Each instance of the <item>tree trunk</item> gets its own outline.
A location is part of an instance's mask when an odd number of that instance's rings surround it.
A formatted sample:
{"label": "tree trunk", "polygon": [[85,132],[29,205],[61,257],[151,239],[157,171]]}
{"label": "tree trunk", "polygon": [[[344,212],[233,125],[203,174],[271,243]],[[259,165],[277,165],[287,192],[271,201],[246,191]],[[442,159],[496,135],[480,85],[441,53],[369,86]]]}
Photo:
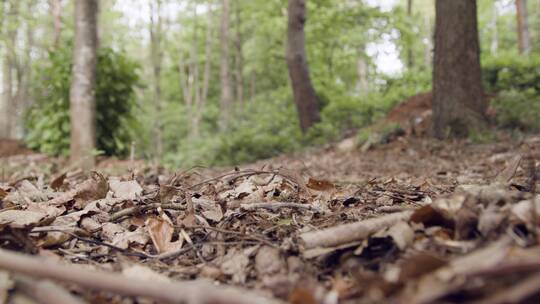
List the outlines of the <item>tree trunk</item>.
{"label": "tree trunk", "polygon": [[236,53],[235,54],[235,70],[236,92],[236,100],[241,106],[243,103],[243,92],[244,88],[243,67],[243,60],[242,41],[241,24],[240,7],[240,2],[237,1],[235,4],[235,20],[236,26],[235,49]]}
{"label": "tree trunk", "polygon": [[156,6],[154,7],[151,1],[150,16],[150,40],[152,70],[153,88],[153,100],[156,106],[156,120],[153,128],[154,130],[155,157],[161,158],[163,154],[163,131],[162,114],[163,110],[161,88],[161,78],[162,58],[161,41],[162,29],[161,8],[161,0],[155,0]]}
{"label": "tree trunk", "polygon": [[288,39],[286,55],[289,73],[294,97],[299,117],[301,129],[304,133],[317,122],[320,121],[320,116],[317,101],[317,97],[310,78],[305,48],[305,40],[304,25],[306,21],[306,5],[305,0],[288,0]]}
{"label": "tree trunk", "polygon": [[425,39],[426,42],[424,46],[424,65],[426,70],[428,70],[432,68],[433,61],[432,57],[433,47],[433,33],[432,24],[430,20],[430,17],[426,15],[424,17]]}
{"label": "tree trunk", "polygon": [[203,112],[207,101],[210,78],[211,59],[212,45],[212,26],[213,14],[210,7],[207,12],[208,21],[207,28],[205,47],[205,61],[202,82],[202,87],[200,88],[200,92],[199,97],[196,101],[196,111],[193,116],[192,124],[194,129],[193,132],[193,136],[199,136],[200,130],[200,126]]}
{"label": "tree trunk", "polygon": [[[414,65],[413,46],[413,42],[409,40],[409,44],[407,47],[407,67],[410,71],[412,69]],[[409,24],[411,25],[413,24],[412,15],[413,0],[407,0],[407,17],[409,21]]]}
{"label": "tree trunk", "polygon": [[530,50],[530,38],[528,26],[528,22],[527,1],[525,0],[515,0],[517,21],[518,41],[518,45],[520,54],[529,54]]}
{"label": "tree trunk", "polygon": [[496,54],[498,50],[499,40],[497,20],[498,18],[498,11],[496,2],[494,2],[492,6],[493,11],[492,14],[491,26],[492,28],[492,38],[490,48],[490,50],[492,54]]}
{"label": "tree trunk", "polygon": [[368,65],[366,59],[365,47],[366,46],[362,45],[358,48],[357,71],[357,78],[358,76],[356,88],[359,94],[363,95],[367,94],[368,90],[369,90],[368,79]]}
{"label": "tree trunk", "polygon": [[49,4],[50,12],[53,17],[53,34],[54,48],[57,48],[59,44],[61,36],[62,25],[61,14],[62,5],[61,4],[61,0],[49,0]]}
{"label": "tree trunk", "polygon": [[220,31],[221,53],[220,75],[221,85],[221,91],[220,104],[221,108],[220,127],[222,129],[226,129],[231,118],[233,102],[233,95],[231,80],[229,61],[229,32],[230,24],[229,20],[230,10],[230,0],[222,0],[222,10]]}
{"label": "tree trunk", "polygon": [[450,136],[466,136],[472,131],[479,130],[482,126],[487,106],[486,100],[484,99],[481,78],[478,32],[477,23],[477,10],[476,1],[466,0],[436,0],[436,7],[435,47],[433,81],[433,130],[436,137],[441,139]]}
{"label": "tree trunk", "polygon": [[[11,138],[12,112],[13,107],[12,82],[12,67],[11,56],[8,54],[6,54],[2,63],[2,77],[3,81],[2,88],[2,120],[0,125],[1,129],[0,137],[7,138]],[[6,49],[6,53],[8,52]]]}
{"label": "tree trunk", "polygon": [[97,12],[98,0],[77,0],[75,4],[75,41],[73,57],[73,62],[72,79],[70,91],[71,148],[71,162],[80,166],[85,169],[89,169],[93,167],[95,162],[93,154],[96,146],[95,129],[95,91],[97,55]]}
{"label": "tree trunk", "polygon": [[17,78],[21,74],[17,72],[17,66],[16,45],[18,26],[19,2],[6,2],[5,19],[5,29],[2,30],[5,37],[5,51],[2,70],[3,86],[3,115],[3,131],[2,136],[8,138],[15,138],[15,133],[17,118],[17,114],[16,89],[18,85]]}

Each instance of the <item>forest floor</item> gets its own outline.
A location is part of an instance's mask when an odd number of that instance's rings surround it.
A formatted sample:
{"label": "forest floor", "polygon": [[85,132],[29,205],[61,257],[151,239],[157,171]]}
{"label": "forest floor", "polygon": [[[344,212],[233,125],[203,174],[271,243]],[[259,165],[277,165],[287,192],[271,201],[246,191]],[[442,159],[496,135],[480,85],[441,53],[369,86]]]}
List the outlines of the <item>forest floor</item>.
{"label": "forest floor", "polygon": [[540,135],[527,135],[518,140],[500,132],[494,142],[479,144],[465,140],[444,142],[410,135],[398,137],[386,144],[377,144],[362,150],[355,148],[349,141],[232,168],[199,168],[173,173],[150,167],[141,162],[103,161],[96,172],[87,174],[61,166],[61,162],[38,154],[24,154],[1,158],[0,203],[1,248],[15,251],[0,250],[0,268],[11,272],[0,272],[0,297],[13,301],[24,296],[49,303],[150,303],[154,302],[217,303],[448,303],[457,302],[494,303],[538,302],[540,298],[540,201],[537,172],[540,166]]}

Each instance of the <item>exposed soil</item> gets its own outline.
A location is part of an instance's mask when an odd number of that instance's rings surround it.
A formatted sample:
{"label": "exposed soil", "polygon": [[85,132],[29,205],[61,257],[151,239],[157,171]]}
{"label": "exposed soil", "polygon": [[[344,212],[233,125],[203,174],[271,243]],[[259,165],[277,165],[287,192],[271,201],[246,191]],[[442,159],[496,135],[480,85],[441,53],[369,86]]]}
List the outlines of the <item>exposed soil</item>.
{"label": "exposed soil", "polygon": [[15,155],[28,154],[33,152],[29,149],[25,147],[23,143],[17,140],[11,139],[0,139],[0,157],[7,157]]}
{"label": "exposed soil", "polygon": [[[0,183],[0,228],[3,248],[21,253],[14,257],[0,250],[0,268],[25,273],[32,281],[37,276],[48,277],[60,270],[53,278],[60,281],[56,290],[89,302],[112,303],[141,301],[203,303],[460,303],[464,302],[501,303],[536,302],[540,293],[540,204],[538,176],[540,165],[540,135],[528,135],[516,139],[501,131],[494,142],[479,144],[468,140],[440,141],[418,136],[418,116],[425,115],[429,94],[422,94],[390,112],[387,120],[403,124],[411,122],[415,129],[387,144],[379,144],[363,152],[349,141],[232,168],[195,169],[171,173],[137,162],[111,160],[102,162],[96,174],[62,168],[52,160],[31,155],[12,156],[3,160],[5,166],[15,165],[18,170],[6,175]],[[10,290],[10,297],[26,292],[18,277],[9,276],[15,287]],[[115,277],[107,276],[111,271],[123,274]],[[42,260],[34,260],[30,255],[40,255]]]}

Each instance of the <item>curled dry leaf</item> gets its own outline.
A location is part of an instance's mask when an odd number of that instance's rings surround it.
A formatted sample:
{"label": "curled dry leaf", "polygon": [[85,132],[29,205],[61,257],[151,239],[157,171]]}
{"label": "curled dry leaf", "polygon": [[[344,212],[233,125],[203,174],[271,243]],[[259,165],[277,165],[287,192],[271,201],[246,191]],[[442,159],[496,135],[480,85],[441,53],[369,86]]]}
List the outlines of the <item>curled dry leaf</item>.
{"label": "curled dry leaf", "polygon": [[105,197],[108,191],[108,184],[106,179],[101,174],[96,172],[91,172],[91,178],[79,184],[73,189],[63,193],[53,199],[48,201],[48,204],[53,205],[62,205],[67,203],[75,199],[83,201],[85,206],[89,202],[95,200],[101,199]]}
{"label": "curled dry leaf", "polygon": [[172,242],[173,237],[175,232],[174,228],[169,221],[159,218],[152,217],[154,218],[149,218],[146,222],[147,231],[157,252],[161,254],[181,249],[183,244],[183,238],[179,238],[179,240]]}

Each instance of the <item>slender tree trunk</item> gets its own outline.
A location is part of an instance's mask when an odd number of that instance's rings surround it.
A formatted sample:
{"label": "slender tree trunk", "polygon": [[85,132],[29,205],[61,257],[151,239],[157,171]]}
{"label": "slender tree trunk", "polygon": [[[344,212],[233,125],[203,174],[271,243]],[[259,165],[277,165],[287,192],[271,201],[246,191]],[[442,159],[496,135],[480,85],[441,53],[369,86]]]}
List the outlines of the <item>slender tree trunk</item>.
{"label": "slender tree trunk", "polygon": [[13,102],[13,98],[12,94],[13,90],[12,85],[12,66],[11,57],[7,53],[4,57],[2,64],[2,77],[3,81],[2,88],[2,116],[1,132],[0,137],[7,138],[11,137],[12,114]]}
{"label": "slender tree trunk", "polygon": [[153,91],[153,98],[156,108],[156,119],[154,127],[155,155],[158,159],[162,157],[163,153],[163,129],[162,116],[163,110],[161,86],[162,51],[161,48],[162,24],[161,13],[161,0],[155,0],[155,8],[151,1],[150,20],[151,59],[152,65]]}
{"label": "slender tree trunk", "polygon": [[96,147],[95,128],[95,91],[97,55],[97,18],[98,0],[77,0],[75,3],[75,41],[73,57],[73,62],[72,79],[70,91],[71,148],[71,162],[80,166],[85,169],[89,169],[93,167],[95,163],[93,153]]}
{"label": "slender tree trunk", "polygon": [[357,71],[357,78],[358,76],[356,88],[358,92],[362,95],[364,95],[368,92],[369,88],[368,81],[368,65],[365,57],[366,55],[365,51],[365,47],[366,46],[362,45],[358,48]]}
{"label": "slender tree trunk", "polygon": [[493,8],[491,24],[492,30],[492,39],[491,41],[490,50],[492,54],[496,54],[498,51],[499,40],[497,20],[498,18],[498,11],[497,7],[496,2],[494,2],[492,8]]}
{"label": "slender tree trunk", "polygon": [[[409,44],[407,47],[407,67],[410,71],[412,69],[414,65],[413,46],[413,42],[409,40]],[[407,17],[411,25],[413,24],[412,20],[412,16],[413,0],[407,0]]]}
{"label": "slender tree trunk", "polygon": [[530,50],[530,38],[528,26],[528,22],[527,1],[525,0],[515,0],[517,21],[518,41],[518,45],[520,54],[529,54]]}
{"label": "slender tree trunk", "polygon": [[235,49],[235,70],[236,92],[236,100],[242,107],[243,103],[243,92],[244,88],[243,67],[243,60],[242,41],[241,24],[240,7],[240,3],[238,0],[235,5],[235,20],[236,26]]}
{"label": "slender tree trunk", "polygon": [[252,102],[253,102],[256,95],[256,75],[255,71],[252,71],[250,75],[249,82],[249,101]]}
{"label": "slender tree trunk", "polygon": [[436,0],[436,9],[435,48],[433,79],[433,130],[436,137],[441,139],[450,136],[466,136],[472,131],[480,129],[484,120],[487,103],[483,96],[481,77],[479,44],[477,22],[477,12],[476,1],[466,0]]}
{"label": "slender tree trunk", "polygon": [[53,17],[53,34],[54,48],[57,48],[59,44],[61,36],[62,27],[61,12],[62,6],[61,1],[63,0],[49,0],[49,6],[50,12]]}
{"label": "slender tree trunk", "polygon": [[233,103],[233,93],[231,81],[231,75],[229,61],[229,47],[230,43],[229,34],[230,24],[229,20],[230,14],[230,0],[222,0],[222,10],[220,31],[221,53],[220,75],[221,85],[221,95],[220,100],[221,110],[220,125],[221,129],[226,129],[231,118]]}
{"label": "slender tree trunk", "polygon": [[3,64],[3,89],[4,117],[4,122],[5,126],[4,133],[4,137],[9,138],[16,138],[15,133],[17,118],[17,90],[19,83],[17,80],[20,75],[16,50],[16,44],[19,24],[18,20],[20,3],[16,1],[10,1],[5,3],[6,5],[5,18],[6,29],[4,29],[5,41],[5,52]]}
{"label": "slender tree trunk", "polygon": [[433,62],[432,56],[433,48],[433,31],[431,22],[429,16],[426,15],[424,18],[424,26],[426,35],[425,36],[426,42],[424,46],[424,65],[426,70],[427,70],[431,69]]}
{"label": "slender tree trunk", "polygon": [[199,136],[200,132],[200,126],[203,112],[207,101],[210,78],[211,59],[212,45],[213,21],[213,12],[209,9],[207,13],[208,19],[206,38],[205,47],[205,59],[201,90],[200,91],[199,97],[196,101],[196,111],[193,116],[193,136]]}
{"label": "slender tree trunk", "polygon": [[311,82],[305,48],[305,38],[304,27],[306,20],[306,5],[305,0],[288,0],[288,35],[286,56],[288,67],[294,98],[299,116],[300,126],[304,133],[317,122],[321,120],[318,107],[318,100],[315,91]]}

